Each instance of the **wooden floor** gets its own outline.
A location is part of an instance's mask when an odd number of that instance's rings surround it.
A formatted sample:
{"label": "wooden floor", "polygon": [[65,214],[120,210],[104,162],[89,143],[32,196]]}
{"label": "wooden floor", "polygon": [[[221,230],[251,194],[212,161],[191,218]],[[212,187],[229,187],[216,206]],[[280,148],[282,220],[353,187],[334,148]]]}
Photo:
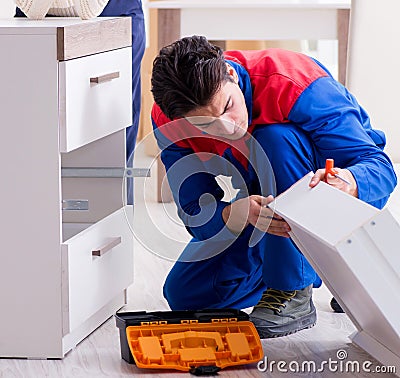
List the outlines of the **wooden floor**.
{"label": "wooden floor", "polygon": [[[350,343],[349,335],[356,330],[346,315],[333,313],[329,305],[331,296],[325,286],[314,291],[314,300],[318,315],[317,325],[311,329],[303,331],[293,335],[280,338],[263,340],[264,353],[269,362],[276,361],[273,371],[258,371],[256,364],[240,368],[225,369],[218,374],[222,377],[290,377],[294,376],[331,377],[343,376],[356,377],[390,377],[394,375],[363,372],[345,373],[335,372],[328,368],[328,360],[339,361],[337,354],[345,352],[348,356],[344,361],[372,362],[371,369],[380,364],[362,350]],[[123,361],[120,356],[119,337],[118,330],[115,325],[115,321],[112,317],[81,343],[62,360],[38,360],[0,359],[0,378],[31,378],[48,377],[52,378],[63,377],[67,378],[82,377],[182,377],[188,374],[172,371],[142,370]],[[168,306],[162,295],[162,284],[172,262],[146,249],[140,235],[135,244],[135,270],[134,283],[128,290],[128,310],[167,310]],[[142,223],[145,218],[142,212],[146,211],[154,215],[159,227],[168,233],[179,236],[180,243],[189,237],[182,232],[181,226],[165,214],[173,211],[173,205],[162,205],[149,198],[146,209],[141,205],[137,204],[135,215],[135,222]],[[292,361],[296,361],[300,365],[306,361],[314,361],[317,367],[326,360],[323,372],[309,373],[278,372],[277,365],[278,361],[285,361],[287,368]],[[160,238],[157,254],[168,255],[168,246]],[[136,185],[139,194],[144,187],[144,181],[137,180]],[[155,239],[157,248],[157,236],[153,235]],[[152,192],[146,188],[145,192]],[[171,252],[172,257],[176,252]],[[176,227],[175,231],[170,227]]]}

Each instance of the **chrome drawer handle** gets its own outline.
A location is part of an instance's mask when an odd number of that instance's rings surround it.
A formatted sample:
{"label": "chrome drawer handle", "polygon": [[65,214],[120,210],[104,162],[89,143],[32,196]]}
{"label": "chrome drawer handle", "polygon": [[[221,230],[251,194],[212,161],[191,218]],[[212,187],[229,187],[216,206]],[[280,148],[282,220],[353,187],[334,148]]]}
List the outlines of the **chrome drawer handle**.
{"label": "chrome drawer handle", "polygon": [[118,71],[116,72],[114,72],[99,76],[93,77],[90,78],[90,83],[93,83],[100,84],[120,77],[120,72]]}
{"label": "chrome drawer handle", "polygon": [[93,250],[92,251],[92,256],[102,256],[113,248],[121,243],[121,237],[116,237],[112,238],[108,238],[110,239],[103,245],[97,249]]}
{"label": "chrome drawer handle", "polygon": [[66,200],[62,200],[62,209],[63,211],[72,210],[89,210],[89,201],[87,200],[78,200],[68,199]]}

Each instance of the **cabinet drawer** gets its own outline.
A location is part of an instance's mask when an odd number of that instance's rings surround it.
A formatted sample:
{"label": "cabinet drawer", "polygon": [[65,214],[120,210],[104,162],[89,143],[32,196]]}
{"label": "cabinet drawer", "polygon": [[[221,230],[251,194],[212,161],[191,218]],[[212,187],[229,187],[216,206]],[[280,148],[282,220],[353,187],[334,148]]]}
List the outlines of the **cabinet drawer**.
{"label": "cabinet drawer", "polygon": [[75,329],[131,284],[133,280],[133,235],[131,230],[133,210],[132,206],[125,206],[112,214],[67,240],[61,245],[62,261],[62,292],[63,314],[63,335],[67,334]]}
{"label": "cabinet drawer", "polygon": [[120,49],[71,60],[59,62],[59,112],[60,152],[68,152],[131,125],[132,121],[132,110],[131,47]]}

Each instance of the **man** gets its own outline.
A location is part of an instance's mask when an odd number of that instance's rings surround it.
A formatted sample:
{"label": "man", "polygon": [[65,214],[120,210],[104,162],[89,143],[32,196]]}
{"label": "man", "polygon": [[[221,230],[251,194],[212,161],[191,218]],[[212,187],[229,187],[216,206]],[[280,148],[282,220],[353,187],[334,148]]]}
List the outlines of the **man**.
{"label": "man", "polygon": [[[133,154],[135,146],[140,116],[141,98],[141,63],[145,48],[145,32],[144,17],[142,5],[142,0],[16,0],[16,4],[20,7],[16,9],[15,17],[28,17],[34,19],[41,19],[46,16],[76,17],[79,16],[83,19],[93,18],[98,16],[103,17],[108,17],[129,16],[132,20],[132,113],[133,117],[131,126],[126,129],[126,149],[127,167],[133,167]],[[133,204],[133,179],[128,177],[127,182],[127,197],[128,204]]]}
{"label": "man", "polygon": [[[325,176],[324,166],[327,158],[334,158],[339,174],[349,185],[329,174],[326,180],[329,184],[379,208],[384,206],[397,181],[391,162],[383,150],[385,139],[383,132],[372,129],[368,116],[355,99],[320,63],[302,54],[276,49],[260,51],[222,51],[202,37],[194,36],[179,40],[161,50],[153,64],[152,87],[155,103],[151,114],[155,132],[179,214],[193,238],[171,270],[164,285],[164,295],[173,309],[226,308],[243,308],[255,306],[250,316],[261,337],[283,336],[313,326],[316,321],[316,312],[312,300],[312,287],[320,287],[321,281],[307,261],[290,239],[288,224],[266,207],[276,195],[284,191],[310,171],[315,172],[309,187],[315,187]],[[222,201],[224,193],[214,178],[220,174],[232,177],[232,185],[240,191],[232,202]],[[275,175],[276,191],[271,178]],[[263,237],[253,237],[261,232]]]}

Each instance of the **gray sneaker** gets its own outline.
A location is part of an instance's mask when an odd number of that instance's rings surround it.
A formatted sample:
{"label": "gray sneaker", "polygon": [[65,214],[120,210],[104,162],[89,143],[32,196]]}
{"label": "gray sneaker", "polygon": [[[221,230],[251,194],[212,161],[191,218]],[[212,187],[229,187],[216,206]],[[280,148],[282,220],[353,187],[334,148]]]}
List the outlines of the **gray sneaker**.
{"label": "gray sneaker", "polygon": [[312,299],[312,284],[302,290],[292,291],[284,291],[272,289],[268,289],[264,292],[260,301],[254,308],[250,315],[250,319],[254,324],[259,334],[260,338],[268,338],[284,336],[294,333],[301,330],[313,327],[316,323],[316,311]]}

